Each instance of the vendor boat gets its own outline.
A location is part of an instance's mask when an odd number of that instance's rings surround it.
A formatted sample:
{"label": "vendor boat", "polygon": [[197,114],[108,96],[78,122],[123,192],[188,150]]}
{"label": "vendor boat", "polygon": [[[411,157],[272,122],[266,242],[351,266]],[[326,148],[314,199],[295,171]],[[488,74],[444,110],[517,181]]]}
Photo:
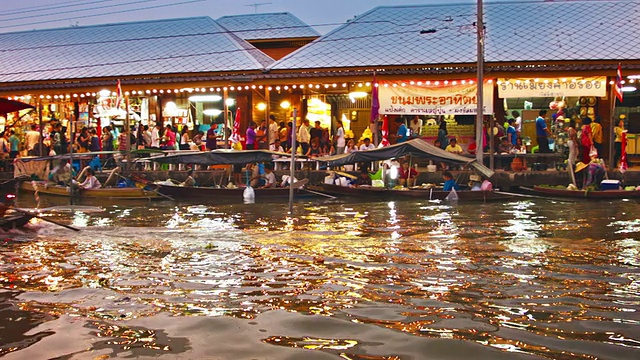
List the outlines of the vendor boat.
{"label": "vendor boat", "polygon": [[522,190],[529,193],[540,196],[582,199],[621,199],[640,198],[640,191],[636,190],[625,190],[621,189],[609,190],[571,190],[564,188],[557,188],[541,186],[534,186],[533,188],[521,187]]}

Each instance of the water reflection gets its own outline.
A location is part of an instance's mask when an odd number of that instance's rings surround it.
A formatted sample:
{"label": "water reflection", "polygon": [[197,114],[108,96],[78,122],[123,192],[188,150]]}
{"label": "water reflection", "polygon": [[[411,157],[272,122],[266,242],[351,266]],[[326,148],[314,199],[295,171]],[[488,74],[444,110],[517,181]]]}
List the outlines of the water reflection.
{"label": "water reflection", "polygon": [[[24,292],[18,297],[3,298],[2,303],[17,307],[33,320],[70,314],[83,317],[95,331],[94,349],[108,347],[114,351],[152,351],[149,355],[178,351],[162,339],[163,329],[122,326],[121,321],[148,317],[159,312],[179,317],[230,317],[255,320],[262,314],[277,310],[328,318],[347,319],[354,324],[367,324],[420,338],[463,340],[505,352],[533,354],[553,358],[625,357],[640,348],[637,332],[640,288],[638,273],[638,228],[634,225],[637,203],[618,204],[626,209],[596,208],[579,202],[566,209],[552,202],[537,200],[495,204],[454,204],[430,202],[352,203],[297,203],[292,217],[282,204],[209,206],[171,203],[142,206],[109,206],[101,213],[57,214],[54,218],[84,228],[78,235],[40,222],[37,232],[23,234],[2,245],[0,279],[5,290]],[[399,355],[393,352],[366,357],[360,345],[368,343],[357,334],[336,337],[308,336],[302,328],[297,337],[265,332],[262,343],[323,352],[349,358],[391,358]],[[1,348],[6,352],[21,351],[26,345]],[[181,341],[181,352],[190,347],[188,340]]]}

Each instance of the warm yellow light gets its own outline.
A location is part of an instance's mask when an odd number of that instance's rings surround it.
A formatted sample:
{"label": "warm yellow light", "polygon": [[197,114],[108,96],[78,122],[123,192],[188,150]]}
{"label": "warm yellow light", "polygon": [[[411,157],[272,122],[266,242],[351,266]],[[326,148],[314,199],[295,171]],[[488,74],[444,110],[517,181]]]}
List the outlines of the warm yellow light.
{"label": "warm yellow light", "polygon": [[257,110],[262,111],[266,110],[267,106],[266,103],[262,102],[261,102],[256,105]]}
{"label": "warm yellow light", "polygon": [[354,92],[350,92],[349,95],[350,98],[363,98],[367,96],[368,95],[367,92],[361,91],[356,91]]}
{"label": "warm yellow light", "polygon": [[285,100],[280,103],[280,107],[284,109],[289,109],[291,107],[291,103],[290,102]]}

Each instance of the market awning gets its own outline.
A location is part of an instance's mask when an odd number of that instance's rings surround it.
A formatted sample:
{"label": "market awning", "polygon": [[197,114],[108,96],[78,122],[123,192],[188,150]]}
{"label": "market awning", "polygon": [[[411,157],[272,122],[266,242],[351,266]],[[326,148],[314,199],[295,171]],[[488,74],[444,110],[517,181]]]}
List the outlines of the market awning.
{"label": "market awning", "polygon": [[165,164],[184,164],[207,165],[219,165],[246,164],[252,162],[269,162],[273,160],[274,156],[290,156],[290,154],[281,153],[267,150],[235,150],[220,149],[207,152],[179,153],[163,156],[157,156],[144,159]]}
{"label": "market awning", "polygon": [[6,98],[0,98],[0,114],[3,115],[14,112],[26,109],[32,109],[36,107],[19,101],[14,100],[10,100]]}
{"label": "market awning", "polygon": [[488,178],[494,176],[494,171],[479,163],[475,159],[448,152],[421,139],[413,139],[406,142],[372,150],[352,152],[352,153],[315,158],[319,161],[327,162],[328,166],[341,166],[347,164],[352,164],[362,162],[378,161],[402,157],[408,155],[414,156],[418,158],[458,165],[469,166]]}

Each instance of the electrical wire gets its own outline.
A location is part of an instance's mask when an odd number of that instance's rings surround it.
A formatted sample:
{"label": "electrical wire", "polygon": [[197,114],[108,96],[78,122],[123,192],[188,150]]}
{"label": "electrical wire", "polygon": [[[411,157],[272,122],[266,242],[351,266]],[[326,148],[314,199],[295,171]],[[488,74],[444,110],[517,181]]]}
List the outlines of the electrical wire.
{"label": "electrical wire", "polygon": [[[69,17],[64,19],[56,20],[49,20],[34,22],[27,24],[23,24],[19,26],[26,26],[42,24],[53,22],[65,21],[69,20],[82,19],[90,17],[97,17],[107,15],[117,14],[122,13],[127,13],[151,9],[161,8],[194,3],[201,2],[207,0],[186,0],[188,1],[177,2],[169,4],[150,6],[133,9],[114,11],[97,14]],[[18,25],[8,25],[6,26],[0,26],[0,29],[10,28]]]}
{"label": "electrical wire", "polygon": [[[64,10],[66,11],[62,11],[45,14],[31,15],[1,20],[4,22],[18,21],[19,20],[34,18],[39,18],[57,15],[64,14],[68,14],[69,10]],[[73,10],[75,12],[83,12],[97,10],[107,8],[111,8],[116,5],[102,5],[100,6],[93,7],[82,9]],[[138,4],[142,3],[155,2],[159,0],[140,0],[136,1],[131,1],[121,5],[126,6]],[[105,2],[99,1],[97,2],[103,4]],[[21,25],[21,26],[32,25],[32,24]],[[61,20],[54,20],[57,21],[63,21],[67,19]],[[85,3],[81,5],[86,5]]]}

